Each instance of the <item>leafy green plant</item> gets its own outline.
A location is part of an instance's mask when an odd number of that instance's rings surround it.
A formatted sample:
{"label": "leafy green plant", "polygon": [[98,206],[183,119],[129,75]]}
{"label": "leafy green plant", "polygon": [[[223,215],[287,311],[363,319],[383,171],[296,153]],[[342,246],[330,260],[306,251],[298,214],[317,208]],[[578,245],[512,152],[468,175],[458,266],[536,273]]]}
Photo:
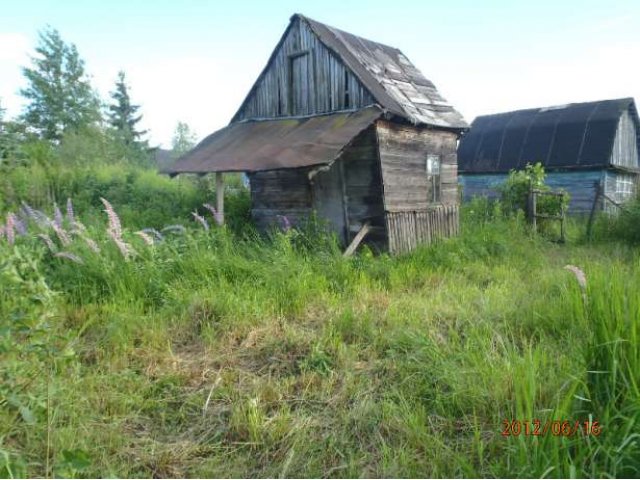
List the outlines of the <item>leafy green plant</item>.
{"label": "leafy green plant", "polygon": [[[543,191],[550,191],[550,187],[545,184],[545,173],[544,168],[540,162],[533,165],[527,164],[523,170],[514,170],[510,171],[508,178],[498,189],[501,195],[501,201],[506,212],[515,212],[519,210],[526,212],[529,193],[532,189]],[[563,197],[542,195],[537,198],[537,209],[538,213],[557,215],[561,209],[567,209],[570,198],[566,192]]]}

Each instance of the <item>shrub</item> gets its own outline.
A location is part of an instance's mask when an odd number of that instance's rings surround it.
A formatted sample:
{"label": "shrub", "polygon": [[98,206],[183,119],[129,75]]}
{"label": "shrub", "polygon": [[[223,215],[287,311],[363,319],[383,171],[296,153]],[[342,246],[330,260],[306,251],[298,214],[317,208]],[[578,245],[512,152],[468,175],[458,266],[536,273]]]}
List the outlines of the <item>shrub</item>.
{"label": "shrub", "polygon": [[[545,173],[544,168],[540,162],[533,165],[527,164],[524,170],[511,170],[507,179],[503,184],[498,187],[504,208],[507,213],[513,213],[519,210],[527,211],[528,196],[531,189],[546,191],[551,191],[550,187],[545,184]],[[562,197],[556,196],[539,196],[537,200],[537,209],[538,213],[549,214],[557,214],[562,209],[567,209],[570,195],[566,194]]]}

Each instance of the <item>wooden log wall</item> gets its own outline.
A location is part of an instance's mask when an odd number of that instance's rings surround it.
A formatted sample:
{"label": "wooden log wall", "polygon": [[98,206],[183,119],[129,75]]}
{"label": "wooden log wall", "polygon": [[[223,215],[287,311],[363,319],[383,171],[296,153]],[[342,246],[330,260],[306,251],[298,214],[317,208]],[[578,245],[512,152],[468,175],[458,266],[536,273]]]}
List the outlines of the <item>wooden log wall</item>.
{"label": "wooden log wall", "polygon": [[397,254],[409,252],[421,244],[430,244],[442,238],[458,235],[459,231],[459,205],[441,205],[428,210],[420,211],[390,212],[386,213],[386,224],[388,233],[390,253]]}
{"label": "wooden log wall", "polygon": [[368,91],[342,62],[321,43],[306,23],[298,19],[290,25],[265,68],[232,121],[260,118],[270,118],[306,115],[358,108],[376,103]]}
{"label": "wooden log wall", "polygon": [[249,174],[252,206],[252,216],[257,227],[263,231],[274,225],[282,225],[281,216],[286,216],[292,225],[296,225],[308,218],[312,211],[312,202],[310,186],[308,178],[308,168],[273,170],[253,173]]}

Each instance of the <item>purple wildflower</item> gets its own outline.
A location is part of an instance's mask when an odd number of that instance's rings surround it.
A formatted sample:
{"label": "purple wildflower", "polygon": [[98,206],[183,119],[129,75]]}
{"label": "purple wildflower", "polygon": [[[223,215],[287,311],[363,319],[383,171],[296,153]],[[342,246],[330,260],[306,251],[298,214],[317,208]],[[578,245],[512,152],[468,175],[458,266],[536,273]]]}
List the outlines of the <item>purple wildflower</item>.
{"label": "purple wildflower", "polygon": [[18,216],[14,216],[14,224],[15,230],[18,235],[22,236],[26,235],[27,231],[27,227],[25,221],[21,220]]}
{"label": "purple wildflower", "polygon": [[120,238],[118,238],[112,237],[116,245],[125,259],[126,260],[128,260],[130,256],[136,253],[129,245]]}
{"label": "purple wildflower", "polygon": [[73,234],[77,234],[79,235],[86,232],[86,227],[78,220],[74,220],[73,223],[73,228],[72,232]]}
{"label": "purple wildflower", "polygon": [[218,218],[217,217],[218,214],[215,208],[210,204],[208,203],[203,204],[203,206],[206,209],[211,213],[214,218]]}
{"label": "purple wildflower", "polygon": [[65,246],[70,244],[71,240],[67,232],[60,225],[59,227],[55,221],[52,223],[52,227],[57,236],[62,244],[63,245]]}
{"label": "purple wildflower", "polygon": [[167,226],[162,229],[162,232],[169,232],[182,234],[186,232],[186,228],[182,225],[176,224],[175,225],[171,225]]}
{"label": "purple wildflower", "polygon": [[195,210],[192,214],[195,220],[199,222],[201,224],[205,231],[209,231],[209,226],[207,222],[204,217],[198,214]]}
{"label": "purple wildflower", "polygon": [[7,216],[5,230],[5,234],[9,245],[13,245],[15,241],[15,229],[14,231],[15,223],[15,217],[13,213],[9,212]]}
{"label": "purple wildflower", "polygon": [[75,263],[82,264],[83,262],[81,258],[76,255],[69,252],[64,251],[62,252],[58,252],[54,254],[55,257],[60,258],[64,258],[74,262]]}
{"label": "purple wildflower", "polygon": [[139,236],[147,245],[152,246],[154,245],[154,241],[152,236],[147,233],[143,231],[136,231],[135,234]]}
{"label": "purple wildflower", "polygon": [[44,242],[47,247],[51,252],[55,252],[57,249],[53,241],[48,234],[45,234],[41,233],[36,236],[39,238]]}
{"label": "purple wildflower", "polygon": [[23,200],[22,204],[22,208],[28,217],[29,218],[35,221],[37,225],[43,228],[49,227],[51,221],[48,216],[39,210],[35,209],[25,202]]}
{"label": "purple wildflower", "polygon": [[280,219],[282,229],[286,232],[290,230],[291,228],[291,224],[287,216],[285,215],[278,215],[279,221]]}
{"label": "purple wildflower", "polygon": [[117,214],[110,203],[106,199],[102,198],[100,199],[105,207],[105,212],[107,213],[109,222],[108,233],[115,239],[121,239],[122,235],[122,230],[120,220]]}
{"label": "purple wildflower", "polygon": [[73,206],[71,199],[72,198],[68,198],[67,200],[66,207],[66,212],[67,218],[71,224],[75,224],[75,218]]}
{"label": "purple wildflower", "polygon": [[54,203],[54,223],[57,227],[61,228],[63,223],[63,216],[61,211],[56,203]]}
{"label": "purple wildflower", "polygon": [[151,234],[156,240],[161,241],[164,239],[163,235],[155,229],[153,228],[145,228],[141,230],[141,231],[148,234]]}
{"label": "purple wildflower", "polygon": [[28,217],[34,220],[38,219],[37,218],[35,211],[30,205],[23,201],[21,203],[23,211],[25,212]]}
{"label": "purple wildflower", "polygon": [[576,278],[576,279],[578,283],[582,289],[586,289],[587,283],[586,276],[584,272],[579,267],[572,265],[567,265],[563,268],[565,269],[572,272]]}
{"label": "purple wildflower", "polygon": [[92,251],[96,253],[100,253],[100,249],[96,242],[92,239],[88,237],[83,237],[87,245]]}

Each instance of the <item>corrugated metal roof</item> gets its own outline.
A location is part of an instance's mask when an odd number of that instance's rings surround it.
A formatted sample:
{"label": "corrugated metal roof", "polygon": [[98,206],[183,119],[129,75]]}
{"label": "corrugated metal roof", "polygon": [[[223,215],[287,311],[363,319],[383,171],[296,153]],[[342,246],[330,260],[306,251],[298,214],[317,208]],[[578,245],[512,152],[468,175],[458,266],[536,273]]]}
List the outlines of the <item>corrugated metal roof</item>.
{"label": "corrugated metal roof", "polygon": [[354,138],[383,114],[377,106],[373,106],[353,112],[345,112],[299,118],[290,118],[271,120],[250,121],[234,123],[208,136],[193,149],[178,160],[166,173],[173,174],[243,171],[247,172],[285,168],[296,168],[331,163]]}
{"label": "corrugated metal roof", "polygon": [[616,99],[521,110],[477,117],[473,122],[470,131],[461,139],[458,151],[458,168],[460,173],[499,173],[522,168],[528,163],[541,163],[547,168],[589,168],[605,166],[609,164],[613,144],[620,117],[625,110],[629,110],[636,125],[640,126],[637,112],[633,98]]}
{"label": "corrugated metal roof", "polygon": [[439,93],[433,83],[425,78],[421,72],[415,67],[399,49],[368,40],[316,21],[297,13],[292,19],[298,18],[307,23],[324,45],[331,50],[350,68],[383,108],[416,124],[422,124],[455,129],[467,129],[468,125],[460,113],[455,110]]}

